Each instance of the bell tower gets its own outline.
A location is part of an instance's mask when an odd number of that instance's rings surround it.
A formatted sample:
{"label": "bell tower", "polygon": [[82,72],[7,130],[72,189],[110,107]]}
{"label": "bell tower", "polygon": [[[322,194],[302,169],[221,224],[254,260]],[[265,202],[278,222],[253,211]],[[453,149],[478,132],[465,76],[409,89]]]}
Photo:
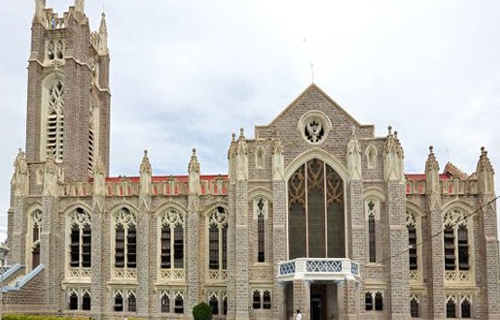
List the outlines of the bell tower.
{"label": "bell tower", "polygon": [[[64,172],[65,181],[84,181],[93,175],[94,164],[100,154],[105,168],[109,168],[110,95],[109,82],[109,53],[107,45],[107,29],[104,13],[98,30],[91,33],[89,21],[84,11],[84,0],[77,0],[61,17],[50,8],[46,8],[46,0],[35,0],[35,12],[32,23],[31,48],[28,67],[27,118],[26,135],[26,158],[32,177],[37,176],[48,154],[52,155]],[[37,179],[32,178],[30,185],[34,185]]]}

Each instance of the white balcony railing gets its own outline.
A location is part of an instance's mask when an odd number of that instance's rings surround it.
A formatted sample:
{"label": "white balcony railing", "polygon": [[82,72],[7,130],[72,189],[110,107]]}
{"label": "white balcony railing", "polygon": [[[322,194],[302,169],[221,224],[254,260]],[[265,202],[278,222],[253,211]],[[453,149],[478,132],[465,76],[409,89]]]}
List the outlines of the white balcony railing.
{"label": "white balcony railing", "polygon": [[295,279],[310,280],[343,280],[358,279],[360,278],[359,263],[358,263],[346,258],[300,258],[278,263],[278,271],[277,280],[286,281],[290,281]]}

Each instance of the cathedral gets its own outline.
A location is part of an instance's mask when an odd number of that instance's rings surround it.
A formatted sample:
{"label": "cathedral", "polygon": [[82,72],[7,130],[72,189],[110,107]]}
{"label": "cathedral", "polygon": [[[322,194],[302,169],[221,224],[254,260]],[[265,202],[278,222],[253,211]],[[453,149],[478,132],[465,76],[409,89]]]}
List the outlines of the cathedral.
{"label": "cathedral", "polygon": [[192,319],[192,308],[202,300],[210,305],[215,320],[291,320],[300,309],[303,320],[372,319],[500,319],[499,256],[493,171],[486,149],[480,148],[476,171],[468,176],[450,162],[441,167],[430,146],[422,174],[404,172],[404,151],[397,132],[389,127],[386,136],[376,136],[374,126],[360,123],[313,83],[267,125],[256,125],[254,137],[246,137],[243,129],[228,142],[228,174],[208,175],[201,173],[195,149],[186,161],[188,169],[184,175],[155,176],[146,150],[135,177],[109,177],[111,96],[109,84],[110,62],[104,13],[98,31],[91,31],[82,0],[78,0],[61,16],[46,6],[45,0],[35,0],[35,11],[31,27],[31,51],[29,55],[25,152],[20,149],[14,164],[8,220],[9,267],[3,275],[3,312],[41,314],[100,319]]}

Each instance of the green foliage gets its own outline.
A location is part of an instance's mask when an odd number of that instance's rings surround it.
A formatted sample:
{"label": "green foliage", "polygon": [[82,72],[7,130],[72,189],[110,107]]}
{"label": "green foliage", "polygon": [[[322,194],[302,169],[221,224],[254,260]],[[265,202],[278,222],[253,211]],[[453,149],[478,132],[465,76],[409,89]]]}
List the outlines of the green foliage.
{"label": "green foliage", "polygon": [[212,320],[213,315],[211,307],[205,302],[201,301],[203,302],[198,303],[193,309],[193,314],[194,320]]}

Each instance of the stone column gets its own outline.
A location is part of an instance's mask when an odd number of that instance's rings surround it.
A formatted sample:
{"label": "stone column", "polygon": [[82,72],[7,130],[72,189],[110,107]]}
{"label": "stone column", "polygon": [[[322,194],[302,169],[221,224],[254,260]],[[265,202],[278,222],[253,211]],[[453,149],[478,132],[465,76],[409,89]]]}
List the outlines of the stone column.
{"label": "stone column", "polygon": [[61,268],[65,267],[63,262],[61,265],[60,261],[64,261],[64,241],[55,241],[54,236],[57,232],[58,216],[58,199],[59,191],[58,186],[59,172],[59,168],[52,155],[48,154],[46,160],[44,172],[44,181],[42,203],[42,229],[40,237],[40,264],[45,265],[44,280],[45,285],[48,289],[46,293],[46,304],[51,305],[56,305],[59,301],[60,285],[60,281],[59,277],[61,270],[57,268],[58,264]]}
{"label": "stone column", "polygon": [[397,131],[392,134],[390,126],[384,149],[384,175],[386,183],[386,212],[388,219],[390,258],[387,264],[390,277],[387,295],[388,300],[387,304],[389,313],[392,319],[397,320],[401,320],[409,318],[409,305],[408,301],[410,292],[408,278],[409,268],[408,241],[408,232],[406,226],[406,204],[404,167],[403,162],[404,153],[397,136]]}
{"label": "stone column", "polygon": [[310,320],[310,288],[311,284],[310,281],[298,280],[293,280],[293,289],[294,293],[293,295],[294,303],[293,301],[294,309],[294,313],[296,310],[300,310],[302,314],[302,320]]}
{"label": "stone column", "polygon": [[108,299],[105,295],[105,277],[104,273],[105,267],[105,260],[102,249],[104,246],[103,238],[105,234],[102,227],[106,224],[105,213],[105,168],[99,156],[94,167],[93,196],[92,201],[92,211],[91,215],[92,219],[91,241],[92,245],[91,258],[92,273],[91,294],[92,303],[91,305],[92,317],[100,320],[105,309],[105,303]]}
{"label": "stone column", "polygon": [[150,261],[151,257],[156,257],[155,253],[156,251],[154,247],[150,245],[150,227],[151,193],[152,169],[148,156],[147,151],[144,151],[144,155],[140,167],[140,185],[139,208],[137,219],[137,267],[137,308],[139,317],[148,318],[150,307],[150,291],[151,275],[150,271],[151,265],[156,265],[156,258],[154,262]]}
{"label": "stone column", "polygon": [[343,293],[344,291],[344,317],[340,319],[351,320],[357,320],[359,317],[359,291],[355,280],[346,280],[345,283]]}
{"label": "stone column", "polygon": [[243,133],[243,129],[241,129],[239,138],[237,142],[236,157],[235,214],[235,241],[235,267],[236,271],[235,275],[236,293],[236,319],[240,320],[249,319],[249,314],[248,310],[249,302],[249,290],[248,241],[248,152],[245,137]]}
{"label": "stone column", "polygon": [[[193,148],[193,153],[188,167],[189,181],[188,211],[187,218],[187,224],[185,228],[187,239],[187,256],[185,268],[186,269],[187,291],[186,308],[189,312],[189,318],[192,319],[192,309],[199,301],[200,284],[199,277],[199,211],[200,201],[199,197],[200,193],[200,165],[197,159],[196,150]],[[219,302],[223,301],[221,298]]]}
{"label": "stone column", "polygon": [[227,319],[230,320],[236,319],[236,270],[235,247],[236,240],[235,236],[236,232],[235,230],[236,222],[236,208],[235,204],[236,194],[236,145],[235,134],[233,133],[228,155],[228,179],[229,181],[227,193],[228,203],[228,218],[227,216],[228,225],[227,264],[228,262],[227,271],[227,282],[228,306]]}
{"label": "stone column", "polygon": [[442,234],[443,226],[443,217],[441,199],[441,191],[439,185],[439,165],[436,159],[431,145],[426,165],[426,200],[429,219],[429,225],[427,237],[430,239],[429,249],[431,254],[432,263],[430,263],[429,290],[429,311],[433,318],[438,319],[445,318],[445,308],[444,281],[444,253],[443,236],[432,236],[436,234]]}
{"label": "stone column", "polygon": [[[272,261],[274,268],[274,275],[278,275],[278,263],[286,260],[287,245],[286,240],[286,183],[284,180],[284,163],[282,146],[281,141],[278,139],[273,142],[272,168],[273,182],[272,181],[273,203],[273,220],[272,241],[273,251]],[[274,290],[274,297],[275,301],[282,302],[275,305],[274,312],[274,317],[281,320],[286,320],[286,302],[285,297],[286,287],[286,283],[279,283],[275,277]]]}
{"label": "stone column", "polygon": [[485,305],[486,319],[500,319],[500,292],[498,278],[499,280],[499,252],[497,230],[497,219],[495,202],[494,181],[494,171],[484,147],[481,150],[481,154],[476,171],[478,177],[479,195],[479,204],[482,208],[481,216],[483,221],[482,229],[485,244],[484,255],[481,259],[485,259],[481,266],[476,266],[477,272],[481,269],[481,271],[484,275],[482,286],[485,292],[484,297],[486,298]]}
{"label": "stone column", "polygon": [[346,312],[345,303],[345,281],[343,280],[339,280],[335,281],[337,293],[337,318],[342,320],[344,316],[345,317]]}

